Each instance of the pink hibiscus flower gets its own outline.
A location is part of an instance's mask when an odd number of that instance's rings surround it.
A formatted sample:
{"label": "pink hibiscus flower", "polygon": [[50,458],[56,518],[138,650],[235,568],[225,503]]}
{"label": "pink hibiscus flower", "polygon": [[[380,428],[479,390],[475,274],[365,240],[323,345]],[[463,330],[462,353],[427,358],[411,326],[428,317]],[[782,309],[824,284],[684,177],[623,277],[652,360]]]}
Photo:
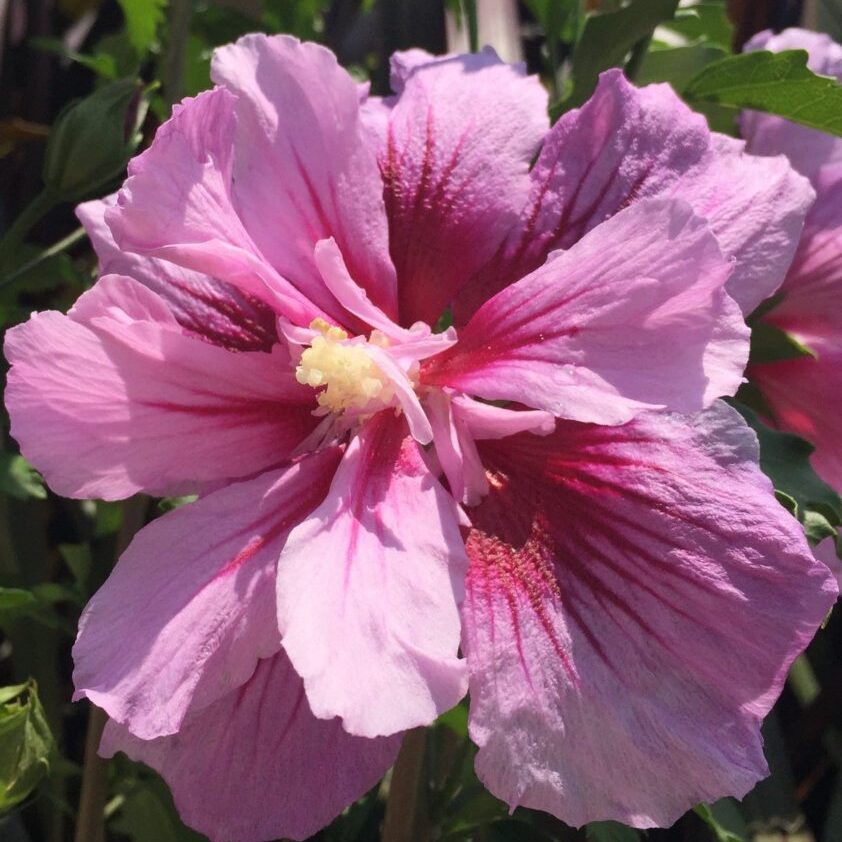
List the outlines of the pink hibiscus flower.
{"label": "pink hibiscus flower", "polygon": [[[636,90],[616,71],[605,74],[593,99],[549,130],[545,93],[536,79],[486,53],[437,59],[415,52],[395,57],[392,99],[369,99],[325,49],[284,37],[248,36],[214,55],[215,89],[181,105],[137,160],[117,198],[80,207],[105,273],[66,316],[45,311],[9,333],[5,348],[12,365],[6,396],[20,447],[62,495],[113,498],[198,489],[200,498],[143,528],[84,613],[74,653],[76,691],[109,713],[102,751],[124,751],[162,771],[185,820],[215,839],[247,841],[310,835],[376,782],[394,760],[402,731],[431,722],[470,691],[478,773],[507,802],[546,809],[573,824],[614,817],[640,826],[669,823],[695,802],[744,792],[766,773],[758,725],[780,691],[789,664],[810,639],[836,596],[836,586],[757,467],[756,439],[734,412],[715,400],[740,384],[749,340],[741,313],[774,292],[789,263],[813,192],[783,159],[747,157],[740,142],[716,136],[663,85]],[[456,327],[430,330],[448,309]]]}
{"label": "pink hibiscus flower", "polygon": [[[762,320],[790,334],[814,354],[750,366],[748,374],[762,392],[767,419],[777,427],[804,437],[817,447],[811,459],[818,473],[833,486],[842,491],[842,414],[839,407],[842,400],[842,138],[800,126],[775,116],[752,112],[743,115],[742,130],[751,151],[762,155],[786,153],[795,167],[810,178],[818,196],[806,220],[803,234],[788,275]],[[809,65],[815,72],[842,80],[842,47],[824,35],[798,29],[789,29],[777,35],[765,31],[754,37],[745,49],[806,49],[809,53]]]}

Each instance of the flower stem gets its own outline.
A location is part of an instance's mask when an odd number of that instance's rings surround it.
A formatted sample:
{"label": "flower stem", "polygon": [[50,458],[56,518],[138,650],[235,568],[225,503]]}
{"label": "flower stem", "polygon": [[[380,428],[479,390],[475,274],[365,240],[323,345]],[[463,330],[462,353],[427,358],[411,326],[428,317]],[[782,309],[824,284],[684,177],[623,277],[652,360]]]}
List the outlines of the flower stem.
{"label": "flower stem", "polygon": [[34,225],[47,213],[60,202],[60,198],[51,188],[45,187],[22,211],[6,231],[0,240],[0,268],[6,265],[10,257]]}
{"label": "flower stem", "polygon": [[406,734],[392,773],[381,840],[385,842],[428,842],[430,835],[427,784],[427,768],[426,757],[427,735],[426,728],[417,728]]}
{"label": "flower stem", "polygon": [[86,233],[85,228],[79,227],[70,234],[55,243],[43,251],[31,260],[15,269],[4,276],[0,280],[0,290],[9,285],[42,262],[68,249],[85,237]]}
{"label": "flower stem", "polygon": [[105,712],[91,704],[89,712],[85,749],[80,801],[75,834],[75,842],[104,842],[104,811],[107,795],[107,762],[98,756],[98,747],[107,718]]}
{"label": "flower stem", "polygon": [[[105,842],[105,808],[108,792],[108,761],[99,756],[98,749],[103,730],[107,721],[106,713],[91,704],[89,714],[83,764],[83,772],[79,807],[74,842]],[[123,506],[123,519],[116,543],[115,562],[128,546],[135,533],[144,525],[148,502],[148,498],[138,495],[126,501]]]}

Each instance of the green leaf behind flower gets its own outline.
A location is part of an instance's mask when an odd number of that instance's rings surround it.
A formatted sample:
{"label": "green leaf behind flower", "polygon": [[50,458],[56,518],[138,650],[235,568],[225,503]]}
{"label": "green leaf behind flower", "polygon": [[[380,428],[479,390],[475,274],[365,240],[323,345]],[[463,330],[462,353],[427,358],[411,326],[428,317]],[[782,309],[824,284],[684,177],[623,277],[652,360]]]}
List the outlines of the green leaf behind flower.
{"label": "green leaf behind flower", "polygon": [[683,89],[684,97],[692,103],[701,102],[715,103],[741,109],[751,109],[774,114],[815,129],[842,136],[842,86],[834,79],[814,74],[807,66],[808,53],[803,50],[791,50],[778,53],[759,51],[728,57],[705,68]]}
{"label": "green leaf behind flower", "polygon": [[816,542],[836,534],[836,530],[842,522],[842,497],[817,475],[809,460],[814,448],[809,442],[795,435],[774,430],[764,424],[753,410],[742,404],[735,402],[735,407],[757,434],[760,446],[760,466],[764,473],[771,479],[779,501],[801,521],[810,540]]}
{"label": "green leaf behind flower", "polygon": [[677,6],[677,0],[632,0],[632,2],[616,11],[593,15],[587,18],[580,38],[575,48],[572,61],[572,87],[568,96],[552,109],[554,118],[568,110],[582,105],[594,91],[600,73],[609,68],[622,65],[632,48],[642,40],[650,36],[658,24],[673,17]]}

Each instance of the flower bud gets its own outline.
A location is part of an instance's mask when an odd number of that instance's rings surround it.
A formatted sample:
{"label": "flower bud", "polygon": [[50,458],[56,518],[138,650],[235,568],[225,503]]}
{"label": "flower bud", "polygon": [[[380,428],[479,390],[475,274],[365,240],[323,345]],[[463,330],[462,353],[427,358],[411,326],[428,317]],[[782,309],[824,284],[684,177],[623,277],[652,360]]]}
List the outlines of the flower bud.
{"label": "flower bud", "polygon": [[137,144],[137,130],[145,114],[146,104],[140,85],[134,79],[124,79],[105,85],[86,98],[73,102],[60,113],[52,129],[47,145],[43,174],[47,187],[66,201],[75,201],[94,193],[119,176]]}

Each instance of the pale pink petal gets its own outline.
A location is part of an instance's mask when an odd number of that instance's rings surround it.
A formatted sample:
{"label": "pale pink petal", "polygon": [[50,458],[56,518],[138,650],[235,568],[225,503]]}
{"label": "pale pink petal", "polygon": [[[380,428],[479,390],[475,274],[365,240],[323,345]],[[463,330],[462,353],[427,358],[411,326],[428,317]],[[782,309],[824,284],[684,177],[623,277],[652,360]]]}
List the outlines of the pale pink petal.
{"label": "pale pink petal", "polygon": [[408,436],[405,422],[386,411],[374,417],[351,442],[325,502],[292,533],[281,556],[278,571],[278,611],[284,646],[305,685],[312,710],[319,719],[340,716],[348,733],[370,737],[390,734],[429,723],[465,695],[465,663],[458,658],[459,632],[458,605],[462,598],[466,560],[454,501],[429,472],[415,442]]}
{"label": "pale pink petal", "polygon": [[[824,164],[842,160],[842,141],[839,137],[800,125],[774,115],[746,110],[741,116],[741,131],[752,153],[763,155],[786,154],[796,169],[812,179]],[[757,34],[745,44],[744,51],[767,50],[774,52],[797,49],[809,51],[808,67],[816,73],[842,80],[842,46],[834,42],[828,35],[791,27],[776,35],[769,30]]]}
{"label": "pale pink petal", "polygon": [[322,306],[329,306],[320,296],[321,282],[312,256],[317,241],[334,237],[353,276],[375,304],[393,317],[397,314],[395,271],[390,260],[381,180],[374,149],[361,122],[357,85],[328,49],[289,37],[254,34],[215,51],[211,74],[214,81],[237,95],[237,126],[234,133],[233,194],[241,218],[257,245],[280,273]]}
{"label": "pale pink petal", "polygon": [[411,336],[410,332],[396,324],[378,307],[372,303],[365,291],[351,276],[339,247],[333,238],[318,241],[314,250],[314,260],[325,285],[340,304],[351,314],[361,320],[364,325],[379,330],[390,339],[405,340]]}
{"label": "pale pink petal", "polygon": [[262,842],[278,838],[302,840],[317,832],[379,781],[395,759],[400,742],[400,736],[372,740],[348,736],[337,719],[327,721],[315,718],[309,710],[301,681],[282,652],[259,663],[248,682],[189,719],[178,734],[149,741],[141,741],[113,722],[107,723],[99,753],[109,757],[119,751],[158,770],[170,786],[179,814],[188,825],[207,835],[212,842]]}
{"label": "pale pink petal", "polygon": [[686,202],[658,199],[635,203],[592,231],[570,249],[551,256],[542,268],[504,290],[483,306],[460,332],[458,345],[424,364],[422,382],[445,386],[490,400],[509,400],[575,420],[612,424],[623,423],[644,408],[665,407],[682,411],[695,411],[739,387],[748,352],[748,332],[737,306],[723,290],[731,269],[703,220],[695,216]]}
{"label": "pale pink petal", "polygon": [[166,301],[178,322],[187,330],[217,344],[237,350],[269,350],[277,340],[274,312],[266,305],[229,284],[160,259],[148,257],[119,249],[104,218],[106,210],[116,204],[116,193],[101,200],[94,200],[78,205],[75,213],[86,229],[98,258],[100,275],[117,274],[126,275],[150,288]]}
{"label": "pale pink petal", "polygon": [[436,456],[447,480],[450,492],[457,501],[471,505],[477,504],[488,491],[488,481],[478,453],[475,441],[466,423],[459,416],[453,399],[442,390],[433,390],[426,401],[432,429]]}
{"label": "pale pink petal", "polygon": [[[232,192],[232,175],[236,122],[236,97],[225,89],[214,89],[174,107],[172,118],[160,127],[151,146],[129,163],[129,177],[117,195],[117,205],[106,210],[105,218],[120,249],[160,258],[228,283],[270,305],[276,311],[301,324],[308,324],[313,318],[324,315],[324,311],[277,272],[259,250],[240,218]],[[320,284],[318,303],[328,307],[332,299]],[[341,315],[334,302],[335,315]]]}
{"label": "pale pink petal", "polygon": [[775,500],[769,480],[757,469],[757,440],[734,411],[720,404],[693,419],[653,414],[616,428],[561,422],[553,437],[522,436],[479,445],[491,473],[492,493],[469,514],[474,525],[466,543],[471,562],[463,614],[471,693],[470,734],[480,747],[476,763],[479,776],[506,803],[545,810],[576,826],[595,820],[616,819],[639,827],[668,826],[691,806],[727,795],[741,796],[766,774],[759,723],[781,691],[789,664],[809,642],[836,597],[837,586],[826,567],[814,559],[799,524]]}
{"label": "pale pink petal", "polygon": [[554,431],[555,419],[551,413],[538,410],[517,410],[480,402],[463,395],[453,397],[454,412],[464,422],[473,439],[497,439],[523,432],[530,432],[537,435],[546,435]]}
{"label": "pale pink petal", "polygon": [[531,173],[532,192],[518,223],[490,261],[480,267],[465,291],[456,313],[459,325],[491,295],[541,265],[552,250],[569,247],[592,228],[631,203],[660,194],[687,200],[698,214],[706,218],[726,255],[737,259],[729,290],[734,298],[751,309],[782,282],[813,194],[804,180],[794,173],[784,159],[756,158],[743,154],[741,143],[709,133],[704,117],[690,110],[667,84],[638,88],[630,84],[617,69],[603,73],[592,99],[580,109],[568,112],[554,126]]}
{"label": "pale pink petal", "polygon": [[837,537],[828,537],[816,545],[813,549],[815,557],[827,566],[836,580],[838,586],[842,587],[842,561],[839,556],[837,548],[838,534]]}
{"label": "pale pink petal", "polygon": [[691,201],[696,212],[708,220],[724,254],[737,260],[727,287],[729,293],[747,315],[778,289],[788,269],[798,243],[805,217],[816,196],[808,182],[794,171],[784,157],[764,158],[746,154],[743,142],[713,134],[708,155],[702,163],[678,180],[670,194]]}
{"label": "pale pink petal", "polygon": [[810,348],[817,357],[805,356],[750,366],[747,372],[748,377],[761,391],[765,402],[772,414],[770,420],[777,428],[806,438],[816,449],[809,459],[823,480],[842,492],[842,414],[839,410],[839,397],[842,393],[842,344],[837,336],[826,339],[811,338]]}
{"label": "pale pink petal", "polygon": [[389,352],[384,349],[370,344],[366,350],[382,373],[388,377],[406,420],[410,433],[416,441],[423,445],[429,444],[432,439],[432,429],[411,380],[405,371]]}
{"label": "pale pink petal", "polygon": [[433,325],[465,281],[492,256],[516,220],[529,192],[529,166],[548,127],[547,94],[536,77],[526,77],[524,67],[504,64],[491,49],[482,53],[417,63],[402,72],[402,91],[391,109],[385,148],[381,153],[391,252],[400,280],[400,316],[406,326],[419,319]]}
{"label": "pale pink petal", "polygon": [[27,458],[44,474],[52,489],[65,496],[119,499],[140,491],[163,493],[196,483],[244,477],[285,460],[314,425],[312,391],[296,383],[287,353],[276,344],[272,353],[231,351],[185,333],[156,294],[126,277],[107,276],[81,297],[68,316],[52,311],[40,312],[6,334],[5,355],[12,365],[5,394],[13,434]]}
{"label": "pale pink petal", "polygon": [[149,739],[178,732],[187,716],[231,692],[249,679],[259,658],[271,656],[281,647],[275,604],[276,563],[290,531],[324,500],[341,454],[337,447],[306,457],[288,467],[221,489],[159,518],[139,532],[101,589],[94,595],[83,613],[74,652],[76,698],[86,697],[140,738]]}

